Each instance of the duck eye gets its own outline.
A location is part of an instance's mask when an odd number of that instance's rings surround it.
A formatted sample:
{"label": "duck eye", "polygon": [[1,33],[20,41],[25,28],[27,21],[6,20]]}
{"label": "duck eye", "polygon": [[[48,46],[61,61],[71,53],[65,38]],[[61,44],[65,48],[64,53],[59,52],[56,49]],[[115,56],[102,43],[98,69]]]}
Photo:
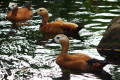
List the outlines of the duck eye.
{"label": "duck eye", "polygon": [[11,6],[14,7],[14,5]]}
{"label": "duck eye", "polygon": [[56,39],[60,39],[60,37],[56,37]]}
{"label": "duck eye", "polygon": [[41,12],[43,10],[38,10]]}

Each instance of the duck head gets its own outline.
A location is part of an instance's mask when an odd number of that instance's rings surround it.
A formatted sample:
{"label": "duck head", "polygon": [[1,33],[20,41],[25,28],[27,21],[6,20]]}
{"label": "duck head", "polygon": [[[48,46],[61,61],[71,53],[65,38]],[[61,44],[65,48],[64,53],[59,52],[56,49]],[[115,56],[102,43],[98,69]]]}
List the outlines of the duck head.
{"label": "duck head", "polygon": [[34,14],[34,16],[39,15],[42,17],[44,17],[48,16],[48,12],[47,9],[43,8],[39,8],[39,10],[38,8]]}
{"label": "duck head", "polygon": [[69,43],[69,39],[67,38],[68,37],[63,34],[58,34],[60,35],[56,35],[54,39],[50,42],[48,43],[53,43],[64,44]]}
{"label": "duck head", "polygon": [[18,7],[17,3],[11,2],[10,2],[8,7],[8,11],[13,10],[16,8],[18,8]]}

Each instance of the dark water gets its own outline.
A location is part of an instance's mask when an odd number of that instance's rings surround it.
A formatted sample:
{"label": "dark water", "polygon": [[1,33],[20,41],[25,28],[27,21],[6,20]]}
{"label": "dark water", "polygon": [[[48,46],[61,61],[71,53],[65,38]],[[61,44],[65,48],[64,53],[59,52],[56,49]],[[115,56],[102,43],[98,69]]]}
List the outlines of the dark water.
{"label": "dark water", "polygon": [[[58,65],[57,65],[55,61],[61,49],[60,50],[60,45],[54,44],[46,44],[46,38],[43,39],[43,35],[40,33],[39,28],[41,21],[41,17],[34,17],[33,20],[26,21],[27,25],[22,26],[17,29],[12,29],[12,23],[7,20],[6,19],[6,8],[7,8],[10,1],[12,2],[16,2],[20,7],[24,2],[24,0],[0,0],[0,79],[7,80],[94,80],[103,80],[101,79],[107,80],[111,80],[106,78],[110,77],[109,76],[109,73],[110,74],[114,80],[120,80],[120,65],[110,64],[103,68],[107,72],[99,75],[98,75],[90,73],[86,73],[70,74],[65,71],[62,72]],[[112,18],[116,17],[114,16],[119,16],[120,10],[120,1],[118,0],[32,0],[33,8],[34,12],[37,8],[44,7],[48,9],[50,17],[49,22],[52,21],[60,19],[66,20],[72,22],[72,21],[77,22],[81,22],[84,24],[85,28],[80,31],[79,33],[84,42],[80,42],[82,41],[72,38],[70,39],[71,45],[69,52],[71,54],[75,52],[81,52],[89,55],[95,58],[103,60],[105,58],[101,56],[100,56],[96,49],[96,47],[101,39],[102,35],[105,31]]]}

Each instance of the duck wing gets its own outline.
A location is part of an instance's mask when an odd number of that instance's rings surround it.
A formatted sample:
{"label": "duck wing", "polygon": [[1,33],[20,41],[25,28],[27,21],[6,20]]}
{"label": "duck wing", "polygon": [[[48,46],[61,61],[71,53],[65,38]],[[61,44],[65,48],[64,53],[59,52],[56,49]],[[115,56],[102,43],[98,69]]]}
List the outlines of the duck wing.
{"label": "duck wing", "polygon": [[30,1],[26,1],[25,5],[24,3],[22,7],[23,8],[28,8],[26,9],[31,10],[32,6],[32,2]]}

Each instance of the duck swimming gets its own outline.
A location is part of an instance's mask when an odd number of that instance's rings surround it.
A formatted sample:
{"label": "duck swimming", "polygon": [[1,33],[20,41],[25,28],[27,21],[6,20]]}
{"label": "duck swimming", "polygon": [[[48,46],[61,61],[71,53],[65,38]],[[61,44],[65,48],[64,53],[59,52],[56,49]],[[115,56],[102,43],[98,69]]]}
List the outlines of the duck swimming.
{"label": "duck swimming", "polygon": [[40,9],[37,9],[35,14],[33,15],[37,15],[36,14],[41,16],[42,18],[42,23],[40,27],[40,31],[43,33],[50,33],[61,34],[59,33],[66,34],[72,34],[70,33],[75,34],[77,33],[78,35],[79,30],[80,30],[84,27],[82,25],[78,27],[78,25],[74,23],[69,22],[61,20],[57,20],[49,23],[48,22],[49,17],[47,9],[43,8],[38,8]]}
{"label": "duck swimming", "polygon": [[56,63],[62,68],[68,69],[71,70],[87,71],[95,71],[102,70],[104,66],[108,64],[109,62],[102,60],[98,60],[91,57],[85,54],[81,53],[76,53],[72,55],[70,55],[68,54],[68,50],[70,46],[69,39],[63,34],[59,34],[56,36],[55,37],[50,43],[56,43],[61,44],[62,49],[59,55],[56,60]]}
{"label": "duck swimming", "polygon": [[23,8],[18,8],[18,7],[17,3],[10,2],[8,7],[8,11],[9,11],[6,17],[6,19],[14,23],[22,21],[24,21],[32,19],[33,11],[29,9],[31,9],[31,2],[26,2],[23,6]]}

